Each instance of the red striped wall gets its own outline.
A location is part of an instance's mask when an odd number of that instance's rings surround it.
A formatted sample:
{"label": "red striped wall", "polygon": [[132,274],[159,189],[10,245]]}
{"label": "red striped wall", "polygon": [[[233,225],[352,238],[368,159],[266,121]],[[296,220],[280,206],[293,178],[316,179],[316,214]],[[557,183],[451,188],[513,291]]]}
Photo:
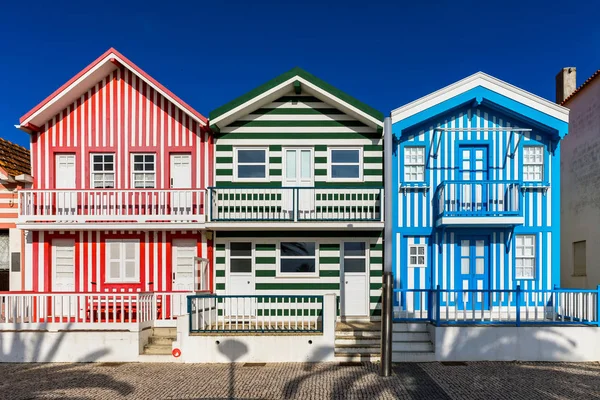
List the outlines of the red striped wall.
{"label": "red striped wall", "polygon": [[15,223],[18,216],[18,197],[16,190],[21,188],[21,186],[16,184],[0,184],[0,229],[10,229],[16,227]]}

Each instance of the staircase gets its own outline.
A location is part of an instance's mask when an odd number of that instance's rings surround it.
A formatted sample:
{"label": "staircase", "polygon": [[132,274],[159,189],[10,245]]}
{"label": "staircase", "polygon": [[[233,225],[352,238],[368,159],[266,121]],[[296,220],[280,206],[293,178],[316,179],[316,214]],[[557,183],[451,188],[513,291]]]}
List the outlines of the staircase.
{"label": "staircase", "polygon": [[426,323],[393,323],[392,354],[392,362],[428,362],[435,361],[435,350]]}
{"label": "staircase", "polygon": [[380,356],[381,326],[381,322],[360,322],[337,322],[336,326],[335,341],[335,354],[336,360],[343,361],[372,361],[379,360]]}
{"label": "staircase", "polygon": [[148,355],[172,355],[172,344],[176,339],[176,327],[162,327],[160,328],[153,328],[152,336],[150,336],[148,340],[148,344],[144,346],[144,350],[143,354]]}

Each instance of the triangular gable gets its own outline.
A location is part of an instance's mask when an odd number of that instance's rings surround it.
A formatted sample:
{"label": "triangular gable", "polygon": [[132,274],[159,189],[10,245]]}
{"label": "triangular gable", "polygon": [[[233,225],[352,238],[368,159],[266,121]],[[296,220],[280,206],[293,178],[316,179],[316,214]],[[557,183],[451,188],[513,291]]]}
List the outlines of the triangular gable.
{"label": "triangular gable", "polygon": [[291,91],[297,90],[317,98],[332,105],[371,127],[378,128],[383,126],[383,114],[314,76],[299,68],[294,68],[232,101],[210,112],[209,116],[211,127],[216,130],[228,125],[239,118],[260,108],[265,105],[275,101]]}
{"label": "triangular gable", "polygon": [[16,127],[28,130],[35,130],[67,106],[76,100],[91,87],[120,66],[124,66],[155,90],[178,107],[203,126],[207,125],[207,119],[191,107],[117,51],[111,48],[54,92],[30,111],[20,118],[20,124]]}

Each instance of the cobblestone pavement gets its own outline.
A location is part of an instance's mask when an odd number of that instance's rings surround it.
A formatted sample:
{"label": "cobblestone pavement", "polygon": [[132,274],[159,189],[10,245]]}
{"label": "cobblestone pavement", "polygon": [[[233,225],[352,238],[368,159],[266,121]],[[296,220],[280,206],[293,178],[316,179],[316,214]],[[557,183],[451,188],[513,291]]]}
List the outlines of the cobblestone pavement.
{"label": "cobblestone pavement", "polygon": [[231,398],[250,399],[490,399],[600,399],[600,363],[575,364],[559,363],[514,363],[482,362],[464,364],[456,363],[443,365],[439,363],[405,364],[395,365],[392,378],[378,377],[378,365],[366,363],[361,365],[342,365],[335,363],[309,364],[223,365],[175,364],[131,364],[109,363],[85,364],[0,364],[0,399],[25,399],[48,398],[73,399],[188,399],[201,398],[224,399]]}

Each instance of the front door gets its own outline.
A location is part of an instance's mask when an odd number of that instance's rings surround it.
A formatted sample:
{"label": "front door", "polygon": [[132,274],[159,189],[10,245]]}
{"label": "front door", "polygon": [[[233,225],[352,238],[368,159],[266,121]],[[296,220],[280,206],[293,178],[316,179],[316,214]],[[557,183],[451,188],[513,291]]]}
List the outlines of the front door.
{"label": "front door", "polygon": [[172,254],[173,260],[172,264],[173,268],[172,277],[172,289],[175,291],[194,291],[196,258],[197,252],[196,240],[190,239],[176,239],[173,241]]}
{"label": "front door", "polygon": [[368,278],[367,255],[367,246],[365,242],[343,242],[341,250],[341,273],[340,313],[342,317],[364,317],[368,316],[369,303],[368,296]]}
{"label": "front door", "polygon": [[74,294],[75,290],[75,241],[72,239],[56,239],[52,241],[52,277],[51,288],[52,292],[66,292],[71,294],[57,295],[54,299],[53,304],[48,305],[53,309],[53,316],[58,317],[74,316],[77,305]]}
{"label": "front door", "polygon": [[173,190],[171,193],[171,203],[173,215],[188,215],[192,213],[192,194],[191,190],[192,186],[192,179],[191,154],[170,154],[170,185],[172,189],[189,189],[187,190]]}
{"label": "front door", "polygon": [[254,315],[254,299],[246,296],[254,296],[255,292],[255,284],[253,268],[254,264],[253,259],[253,246],[251,242],[230,242],[228,252],[228,274],[229,280],[226,286],[227,290],[227,294],[233,296],[226,299],[223,305],[226,315],[242,317],[248,317]]}
{"label": "front door", "polygon": [[[55,189],[75,189],[76,187],[76,175],[75,154],[55,154]],[[56,198],[55,202],[57,215],[61,216],[68,215],[75,215],[77,207],[77,199],[75,191],[71,190],[61,191],[62,190],[57,190],[55,194]]]}
{"label": "front door", "polygon": [[298,219],[309,219],[314,215],[315,203],[314,183],[313,158],[313,150],[309,148],[286,148],[284,151],[284,172],[283,186],[296,189],[284,189],[284,210],[287,214],[288,218],[293,219],[295,214]]}
{"label": "front door", "polygon": [[[456,287],[459,291],[464,291],[459,297],[458,301],[459,309],[475,310],[488,309],[489,305],[488,293],[482,293],[489,288],[489,238],[486,236],[459,237],[460,250],[458,253],[458,261],[457,266],[459,269],[457,276]],[[469,290],[477,290],[477,292],[465,292]]]}
{"label": "front door", "polygon": [[487,200],[489,196],[488,191],[488,186],[485,182],[477,183],[477,181],[486,181],[488,178],[487,146],[460,146],[460,178],[463,182],[459,190],[460,202],[460,211],[473,212],[473,213],[489,211]]}

